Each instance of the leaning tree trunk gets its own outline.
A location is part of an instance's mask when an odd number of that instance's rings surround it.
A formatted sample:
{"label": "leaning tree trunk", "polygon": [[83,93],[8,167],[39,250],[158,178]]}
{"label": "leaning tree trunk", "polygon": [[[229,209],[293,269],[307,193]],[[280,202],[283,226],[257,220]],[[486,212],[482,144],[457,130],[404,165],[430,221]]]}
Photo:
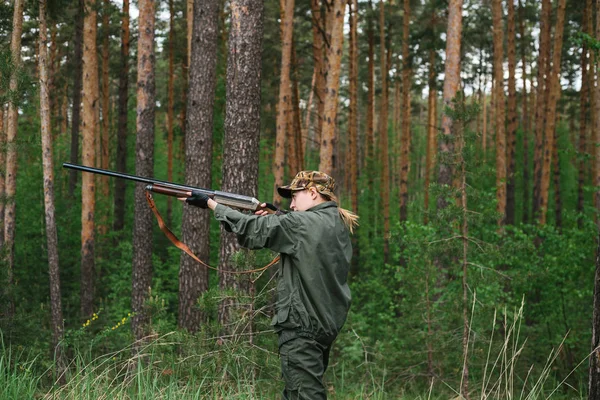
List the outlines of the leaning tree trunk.
{"label": "leaning tree trunk", "polygon": [[[129,0],[123,0],[121,27],[121,43],[120,64],[118,110],[117,146],[116,153],[116,170],[120,172],[126,172],[127,150],[128,112],[128,84],[129,66],[128,62],[129,56],[129,41],[130,37],[129,20]],[[125,198],[126,182],[122,179],[115,179],[114,206],[114,223],[113,227],[115,231],[120,231],[124,228],[125,208]]]}
{"label": "leaning tree trunk", "polygon": [[50,288],[52,336],[52,353],[57,367],[55,379],[63,385],[66,381],[64,373],[66,366],[62,343],[64,331],[60,287],[59,259],[57,229],[55,215],[54,192],[54,172],[52,142],[51,117],[48,75],[47,43],[46,0],[40,0],[39,5],[39,22],[40,36],[39,47],[40,95],[40,107],[43,177],[45,216]]}
{"label": "leaning tree trunk", "polygon": [[[294,9],[294,0],[282,0],[283,6],[281,10],[281,14],[282,49],[279,94],[279,100],[277,110],[276,133],[275,154],[273,166],[274,183],[273,200],[275,206],[281,207],[281,197],[276,189],[283,185],[284,178],[286,139],[291,128],[289,115],[291,112],[292,94],[290,78],[292,51],[293,31]],[[299,171],[288,171],[293,174]]]}
{"label": "leaning tree trunk", "polygon": [[508,81],[508,93],[507,112],[508,122],[506,136],[506,143],[507,147],[506,156],[506,205],[505,210],[506,220],[506,224],[513,225],[515,222],[515,164],[516,135],[517,127],[517,108],[516,85],[515,71],[516,67],[515,28],[515,16],[514,1],[507,1],[507,23],[508,27],[507,32],[507,43],[508,65],[509,74]]}
{"label": "leaning tree trunk", "polygon": [[[12,293],[14,282],[14,250],[15,228],[15,211],[16,207],[15,200],[16,188],[17,160],[17,144],[18,104],[11,100],[8,107],[8,112],[6,170],[6,187],[4,231],[5,260],[7,268],[7,284],[6,288],[8,303],[6,314],[10,319],[14,314],[15,309],[14,298]],[[18,73],[21,63],[21,37],[23,18],[23,12],[24,4],[23,0],[15,0],[14,4],[13,23],[13,27],[11,39],[12,72],[9,85],[11,91],[16,92],[18,89]]]}
{"label": "leaning tree trunk", "polygon": [[497,211],[500,215],[498,225],[504,225],[505,221],[506,199],[506,143],[505,120],[504,90],[503,69],[503,16],[501,0],[493,0],[492,4],[493,24],[494,62],[494,76],[496,83],[495,91],[496,111],[496,187]]}
{"label": "leaning tree trunk", "polygon": [[[72,117],[71,134],[70,159],[71,163],[78,163],[79,145],[79,138],[81,119],[82,84],[83,52],[83,48],[82,44],[84,16],[85,13],[84,0],[78,0],[78,11],[75,23],[74,40],[73,65],[73,98]],[[78,177],[78,172],[74,169],[70,171],[69,182],[69,193],[74,193]]]}
{"label": "leaning tree trunk", "polygon": [[410,164],[411,131],[410,127],[411,107],[410,99],[411,83],[411,63],[409,49],[410,0],[404,0],[403,29],[402,56],[403,63],[402,76],[402,99],[403,97],[402,133],[400,165],[400,221],[405,222],[408,218],[408,179]]}
{"label": "leaning tree trunk", "polygon": [[[212,149],[213,122],[216,76],[219,13],[221,5],[220,0],[198,1],[193,8],[193,21],[191,66],[189,73],[189,81],[186,136],[186,184],[201,187],[211,187]],[[183,252],[180,259],[179,284],[179,303],[178,326],[194,333],[199,329],[203,314],[196,306],[199,296],[208,289],[209,279],[208,270]],[[188,244],[191,250],[203,260],[208,261],[210,253],[210,241],[209,228],[211,215],[195,207],[183,207],[182,232],[183,242]]]}
{"label": "leaning tree trunk", "polygon": [[[233,0],[231,4],[231,22],[227,68],[227,78],[225,128],[222,190],[256,197],[258,186],[258,172],[261,90],[260,91],[263,23],[263,2],[259,0]],[[219,270],[219,288],[224,289],[239,289],[247,294],[253,295],[253,288],[248,279],[242,281],[222,271],[238,268],[232,264],[231,256],[240,249],[234,234],[226,233],[222,229]],[[219,305],[219,321],[226,330],[239,332],[238,328],[227,326],[232,323],[234,300],[228,297]],[[239,329],[247,332],[252,330],[252,321],[240,320]],[[250,309],[247,315],[252,315],[252,303]]]}
{"label": "leaning tree trunk", "polygon": [[[154,149],[155,79],[154,33],[155,21],[155,2],[151,0],[139,0],[139,26],[137,74],[137,111],[136,128],[137,132],[136,149],[136,174],[142,176],[153,176]],[[153,223],[151,210],[146,203],[145,191],[143,185],[137,184],[135,190],[133,241],[132,290],[132,310],[134,314],[132,321],[132,330],[137,341],[141,341],[149,331],[149,316],[145,307],[145,303],[149,297],[152,279],[152,233]]]}
{"label": "leaning tree trunk", "polygon": [[554,38],[553,41],[554,45],[551,72],[548,78],[548,99],[546,105],[545,128],[545,139],[543,149],[543,161],[541,174],[540,195],[540,216],[539,221],[540,225],[544,225],[546,221],[549,191],[551,169],[552,151],[554,139],[554,132],[556,125],[556,107],[560,90],[560,68],[564,26],[566,0],[559,0],[557,11],[557,19]]}
{"label": "leaning tree trunk", "polygon": [[[95,167],[96,155],[95,141],[98,127],[98,108],[99,104],[98,69],[96,40],[97,36],[97,23],[96,0],[85,0],[85,9],[83,43],[83,87],[82,150],[82,164]],[[80,289],[81,307],[81,318],[85,319],[92,315],[94,303],[95,247],[95,193],[96,189],[95,178],[94,174],[84,173],[82,177],[82,221],[81,244],[81,285]]]}
{"label": "leaning tree trunk", "polygon": [[326,51],[326,63],[327,75],[325,91],[323,118],[323,125],[321,134],[319,170],[327,174],[332,175],[335,164],[334,153],[337,141],[336,134],[337,106],[338,102],[339,86],[339,80],[341,69],[341,62],[343,50],[343,31],[345,6],[346,2],[343,0],[332,0],[331,8],[327,14],[328,16],[327,24],[328,40],[329,45]]}

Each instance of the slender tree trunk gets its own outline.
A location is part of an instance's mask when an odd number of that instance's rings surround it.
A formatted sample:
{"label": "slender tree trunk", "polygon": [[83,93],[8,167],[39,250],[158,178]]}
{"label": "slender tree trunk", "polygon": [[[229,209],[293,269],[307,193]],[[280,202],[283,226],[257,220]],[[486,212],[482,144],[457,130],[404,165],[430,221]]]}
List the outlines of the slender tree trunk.
{"label": "slender tree trunk", "polygon": [[555,128],[552,150],[552,169],[554,189],[555,211],[555,225],[560,232],[562,229],[562,201],[560,183],[560,174],[558,154],[558,147],[557,143],[558,139],[558,134]]}
{"label": "slender tree trunk", "polygon": [[321,0],[311,0],[312,29],[313,37],[313,49],[314,71],[316,81],[314,93],[316,93],[317,107],[316,119],[317,125],[315,128],[315,142],[320,144],[323,122],[324,104],[326,89],[326,81],[325,58],[326,47],[325,42],[325,22],[321,8]]}
{"label": "slender tree trunk", "polygon": [[506,159],[507,155],[506,146],[505,115],[503,68],[504,53],[503,48],[503,13],[501,0],[492,0],[493,27],[494,49],[494,75],[496,83],[495,91],[496,111],[496,187],[497,211],[501,216],[497,224],[501,226],[505,224],[506,199],[506,178],[507,174]]}
{"label": "slender tree trunk", "polygon": [[[154,0],[139,0],[139,28],[137,70],[137,109],[136,128],[137,132],[136,145],[136,174],[142,176],[153,176],[155,126],[154,122],[155,112],[155,56],[154,52],[155,4]],[[153,269],[152,264],[152,233],[153,223],[151,211],[146,203],[144,186],[137,184],[135,190],[133,241],[132,290],[132,310],[134,314],[132,321],[132,330],[136,340],[140,341],[148,334],[149,315],[144,305],[150,295]]]}
{"label": "slender tree trunk", "polygon": [[[198,1],[193,8],[194,16],[191,61],[191,68],[189,72],[189,86],[186,137],[186,184],[201,187],[212,187],[211,171],[212,163],[214,99],[217,79],[216,74],[219,22],[219,14],[222,3],[218,0]],[[179,284],[179,303],[178,326],[192,332],[197,331],[204,316],[197,306],[197,301],[200,295],[208,290],[209,280],[208,270],[192,259],[186,254],[182,253],[180,261]],[[195,207],[183,207],[182,234],[183,240],[199,258],[208,262],[210,254],[210,236],[208,228],[210,224],[211,215]]]}
{"label": "slender tree trunk", "polygon": [[[6,313],[9,319],[13,317],[15,310],[14,297],[12,292],[14,284],[14,259],[15,219],[15,210],[16,206],[15,199],[16,190],[17,158],[17,141],[16,143],[18,120],[18,106],[15,102],[11,101],[8,106],[7,152],[6,161],[6,194],[4,235],[5,259],[7,270],[7,285],[6,289],[7,293],[8,305]],[[11,91],[15,92],[19,89],[17,72],[21,65],[21,37],[23,18],[23,0],[14,0],[13,25],[11,44],[12,72],[10,79],[9,87]]]}
{"label": "slender tree trunk", "polygon": [[[285,163],[286,138],[290,136],[289,132],[292,128],[290,121],[289,115],[292,111],[291,107],[292,95],[290,78],[292,51],[294,10],[294,0],[282,0],[281,14],[282,50],[279,95],[279,100],[277,110],[277,128],[273,169],[273,174],[275,179],[273,191],[273,202],[277,207],[281,207],[281,198],[277,190],[278,187],[283,186]],[[300,171],[288,171],[293,174]]]}
{"label": "slender tree trunk", "polygon": [[[99,166],[104,169],[109,169],[109,139],[110,115],[109,117],[110,101],[109,68],[109,33],[110,29],[109,18],[110,0],[103,0],[102,19],[103,34],[102,53],[102,104],[101,109],[102,111],[100,151],[98,155],[100,158]],[[100,208],[98,232],[103,235],[107,233],[108,229],[108,221],[109,217],[107,208]],[[100,186],[98,192],[101,194],[103,201],[108,200],[109,196],[109,176],[100,175],[98,181]]]}
{"label": "slender tree trunk", "polygon": [[[167,180],[173,182],[173,142],[174,116],[174,99],[175,67],[174,61],[175,39],[175,35],[174,16],[175,18],[174,0],[169,0],[170,24],[168,39],[168,49],[169,67],[167,87],[168,96],[167,105]],[[167,222],[170,226],[172,219],[172,196],[167,196]]]}
{"label": "slender tree trunk", "polygon": [[515,222],[515,159],[516,141],[517,121],[517,101],[515,72],[516,66],[516,50],[515,46],[516,39],[515,16],[514,1],[507,1],[507,36],[507,47],[509,76],[508,81],[508,92],[507,113],[508,121],[506,139],[507,143],[506,162],[506,206],[505,210],[506,220],[506,224],[513,225]]}
{"label": "slender tree trunk", "polygon": [[[264,9],[262,0],[234,0],[231,4],[231,22],[227,68],[227,83],[222,190],[256,197],[258,186],[258,162],[259,152],[261,91],[260,89],[261,75],[263,20]],[[219,269],[224,270],[236,269],[230,258],[240,248],[234,235],[225,233],[222,228]],[[224,289],[240,289],[247,294],[251,294],[253,289],[249,281],[241,282],[230,274],[219,272],[219,288]],[[234,304],[233,299],[229,298],[221,302],[219,309],[219,322],[229,332],[234,331],[228,325],[233,322],[232,308]],[[244,331],[252,331],[252,320],[248,325],[240,328]],[[248,315],[253,315],[251,303]],[[242,324],[249,321],[241,321]]]}
{"label": "slender tree trunk", "polygon": [[[120,64],[119,87],[118,110],[117,144],[116,157],[116,169],[120,172],[126,172],[127,168],[127,147],[128,125],[128,95],[129,73],[129,41],[130,37],[129,18],[129,0],[123,0],[121,27],[121,43]],[[113,227],[115,231],[120,231],[124,228],[126,182],[121,179],[115,179],[114,206],[114,223]]]}
{"label": "slender tree trunk", "polygon": [[424,189],[425,202],[425,223],[428,223],[429,199],[429,187],[435,159],[436,153],[437,125],[437,106],[437,94],[435,66],[435,51],[433,48],[429,50],[429,69],[428,84],[429,88],[428,101],[427,136],[426,159],[425,185]]}
{"label": "slender tree trunk", "polygon": [[556,123],[556,106],[560,92],[560,68],[564,26],[565,14],[566,0],[559,0],[557,11],[557,20],[553,42],[554,44],[551,71],[547,81],[549,97],[546,104],[545,129],[545,138],[543,150],[544,157],[542,168],[542,178],[540,188],[540,216],[539,223],[543,226],[546,222],[549,186],[550,181],[552,153]]}
{"label": "slender tree trunk", "polygon": [[[84,0],[78,0],[78,11],[75,24],[73,64],[74,64],[73,79],[73,99],[72,116],[71,135],[70,158],[71,163],[78,163],[79,145],[79,136],[81,121],[82,82],[83,52],[82,40],[83,36],[84,6]],[[76,170],[71,170],[69,180],[69,193],[75,193],[75,188],[78,178],[78,174]]]}
{"label": "slender tree trunk", "polygon": [[[366,126],[365,139],[365,148],[364,167],[367,167],[373,161],[374,137],[374,116],[375,104],[374,69],[374,58],[375,36],[373,25],[373,15],[374,13],[371,0],[369,0],[369,14],[367,18],[368,55],[367,98]],[[369,179],[370,187],[372,186],[372,179]]]}
{"label": "slender tree trunk", "polygon": [[380,60],[381,66],[381,95],[380,100],[379,129],[380,156],[382,167],[380,192],[383,205],[383,217],[384,221],[383,225],[384,247],[384,259],[386,263],[389,258],[390,213],[389,172],[388,136],[388,67],[386,49],[385,26],[385,9],[384,0],[380,0],[379,5]]}
{"label": "slender tree trunk", "polygon": [[522,98],[522,112],[523,148],[523,204],[522,202],[523,215],[522,219],[523,223],[529,223],[530,197],[529,198],[530,188],[529,147],[530,125],[528,107],[528,100],[529,102],[527,87],[526,47],[524,15],[524,8],[520,0],[518,13],[519,19],[519,29],[521,41],[521,48],[522,78],[523,83]]}
{"label": "slender tree trunk", "polygon": [[[594,127],[593,134],[594,162],[595,166],[594,171],[593,180],[595,188],[600,188],[600,68],[596,67],[596,76],[597,84],[594,88],[596,95],[596,101],[594,105]],[[595,31],[596,40],[600,40],[600,11],[600,0],[596,0],[596,33]],[[600,211],[600,189],[597,189],[594,195],[595,205],[596,209]],[[600,54],[596,54],[597,59],[600,59]]]}
{"label": "slender tree trunk", "polygon": [[349,0],[350,12],[349,19],[350,23],[349,54],[349,90],[350,102],[348,119],[349,117],[349,148],[350,160],[349,164],[350,172],[350,193],[352,209],[357,213],[358,207],[358,111],[358,17],[358,0]]}
{"label": "slender tree trunk", "polygon": [[402,54],[402,61],[403,65],[402,72],[402,96],[403,98],[402,133],[400,165],[400,222],[408,221],[408,180],[410,164],[411,131],[410,127],[411,107],[410,99],[411,83],[411,63],[409,51],[410,27],[411,10],[410,9],[410,0],[404,0],[403,29]]}
{"label": "slender tree trunk", "polygon": [[[591,354],[589,358],[589,366],[588,395],[588,400],[600,400],[600,220],[596,220],[598,233],[596,255],[594,285],[592,327],[592,333]],[[600,110],[600,101],[597,101],[595,105],[594,120],[595,159],[596,165],[594,180],[596,188],[600,187],[600,145]],[[596,40],[600,40],[600,6],[600,0],[596,0],[596,27],[595,34]],[[597,211],[600,211],[600,191],[596,189],[595,196],[595,206]],[[600,99],[600,84],[593,89],[596,91],[596,98]],[[595,72],[598,74],[600,69]]]}
{"label": "slender tree trunk", "polygon": [[291,130],[288,132],[292,134],[289,141],[292,145],[292,151],[289,153],[294,155],[293,162],[290,163],[290,170],[294,172],[303,170],[304,162],[304,156],[302,139],[303,135],[300,117],[300,97],[298,83],[298,66],[294,41],[292,37],[292,42],[291,77],[291,90],[292,94],[291,103],[290,124]]}
{"label": "slender tree trunk", "polygon": [[333,169],[336,164],[334,150],[337,142],[336,133],[337,108],[339,89],[339,78],[341,70],[341,63],[343,48],[343,32],[345,5],[347,3],[343,0],[332,0],[332,6],[328,13],[328,19],[327,23],[329,28],[327,37],[329,45],[326,52],[326,63],[327,74],[323,116],[323,125],[321,134],[320,149],[320,157],[319,170],[330,175],[333,175]]}
{"label": "slender tree trunk", "polygon": [[552,4],[550,0],[542,0],[542,12],[540,20],[540,43],[539,48],[537,84],[536,109],[535,119],[536,123],[535,136],[534,161],[534,180],[533,203],[533,218],[540,218],[540,192],[542,171],[544,122],[547,98],[546,81],[545,77],[550,73],[548,69],[550,54],[551,12]]}
{"label": "slender tree trunk", "polygon": [[[589,71],[590,71],[589,56],[589,50],[585,41],[582,48],[581,61],[581,81],[580,104],[580,125],[578,149],[578,179],[577,202],[576,210],[578,214],[578,227],[581,228],[583,223],[584,207],[584,191],[586,171],[586,156],[588,128],[588,118],[590,102]],[[593,12],[591,8],[592,0],[586,0],[583,16],[583,31],[589,35],[592,29],[588,24],[587,14],[591,14]]]}
{"label": "slender tree trunk", "polygon": [[54,192],[54,172],[52,144],[51,115],[49,89],[47,47],[46,0],[40,0],[39,5],[39,15],[40,43],[39,54],[40,86],[40,106],[43,176],[46,235],[49,272],[51,307],[52,334],[52,351],[57,369],[55,378],[63,385],[66,381],[64,373],[66,366],[62,343],[64,331],[61,299],[57,229],[55,215]]}
{"label": "slender tree trunk", "polygon": [[[94,166],[96,162],[96,154],[95,141],[97,136],[99,99],[97,49],[96,43],[97,33],[97,23],[96,0],[85,0],[85,9],[83,43],[83,76],[82,145],[82,164],[90,166]],[[81,285],[80,289],[81,307],[81,316],[84,320],[93,314],[94,302],[95,258],[95,195],[96,189],[95,176],[85,172],[82,176],[82,221],[81,244]]]}
{"label": "slender tree trunk", "polygon": [[[5,127],[5,105],[0,103],[0,166],[0,170],[5,170],[6,166],[6,143],[7,139]],[[0,204],[0,248],[4,247],[5,219],[5,203],[3,200]],[[6,192],[5,181],[6,183],[6,175],[4,171],[0,171],[0,198],[5,198]]]}
{"label": "slender tree trunk", "polygon": [[[460,83],[460,62],[461,46],[462,24],[462,0],[450,0],[448,8],[448,22],[446,48],[445,75],[443,93],[443,106],[450,106],[458,90]],[[451,186],[453,177],[452,164],[444,160],[454,154],[454,147],[452,133],[453,120],[445,112],[442,116],[442,134],[439,141],[439,150],[440,158],[437,184]],[[445,208],[448,203],[441,195],[437,200],[437,208]]]}

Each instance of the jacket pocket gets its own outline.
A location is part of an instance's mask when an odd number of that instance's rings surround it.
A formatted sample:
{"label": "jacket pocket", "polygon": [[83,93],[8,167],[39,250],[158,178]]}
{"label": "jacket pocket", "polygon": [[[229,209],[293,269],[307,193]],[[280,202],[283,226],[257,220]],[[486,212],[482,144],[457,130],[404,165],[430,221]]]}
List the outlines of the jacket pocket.
{"label": "jacket pocket", "polygon": [[272,322],[272,325],[280,329],[296,329],[301,327],[300,319],[297,312],[292,306],[292,300],[290,295],[281,300],[276,303],[275,310],[275,315]]}

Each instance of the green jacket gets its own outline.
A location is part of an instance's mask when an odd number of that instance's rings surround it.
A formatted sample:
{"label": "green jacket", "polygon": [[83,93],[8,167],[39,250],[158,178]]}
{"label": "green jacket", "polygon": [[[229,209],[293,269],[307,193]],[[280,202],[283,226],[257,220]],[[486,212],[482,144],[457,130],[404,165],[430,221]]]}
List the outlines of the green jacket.
{"label": "green jacket", "polygon": [[244,214],[219,204],[215,210],[215,218],[237,235],[238,242],[244,247],[251,249],[268,248],[281,254],[278,273],[276,311],[272,323],[277,331],[290,330],[325,341],[334,340],[345,322],[350,305],[351,297],[347,279],[352,253],[352,248],[349,233],[340,217],[336,202],[324,202],[304,212],[293,212],[281,215],[260,216]]}

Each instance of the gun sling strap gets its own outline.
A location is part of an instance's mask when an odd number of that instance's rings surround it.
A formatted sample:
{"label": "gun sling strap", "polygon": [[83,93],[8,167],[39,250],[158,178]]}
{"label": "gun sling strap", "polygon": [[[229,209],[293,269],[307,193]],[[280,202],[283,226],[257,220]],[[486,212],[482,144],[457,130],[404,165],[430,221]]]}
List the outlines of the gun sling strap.
{"label": "gun sling strap", "polygon": [[145,192],[147,201],[157,220],[159,226],[161,230],[172,243],[202,265],[207,268],[224,273],[235,274],[247,274],[264,271],[279,261],[280,257],[278,256],[274,258],[271,262],[263,267],[257,269],[240,271],[223,270],[211,266],[205,263],[194,254],[189,247],[178,239],[166,225],[156,206],[151,193],[146,190]]}

